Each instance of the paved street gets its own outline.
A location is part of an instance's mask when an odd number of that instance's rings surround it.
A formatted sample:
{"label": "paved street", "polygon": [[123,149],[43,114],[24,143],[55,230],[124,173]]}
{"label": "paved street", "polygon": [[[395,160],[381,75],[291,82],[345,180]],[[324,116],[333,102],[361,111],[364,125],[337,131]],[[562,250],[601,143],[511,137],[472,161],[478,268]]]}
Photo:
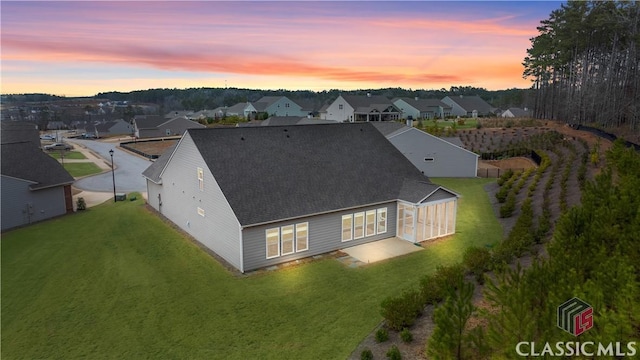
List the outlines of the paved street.
{"label": "paved street", "polygon": [[[114,149],[113,157],[115,168],[115,176],[116,192],[130,192],[135,191],[142,192],[146,192],[146,183],[141,174],[152,162],[148,160],[129,153],[119,148],[118,143],[111,143],[92,140],[70,139],[65,139],[70,143],[85,146],[94,153],[105,159],[106,163],[110,164],[110,157],[109,150]],[[108,192],[113,192],[113,186],[111,171],[101,174],[84,178],[76,181],[74,187],[85,191]]]}

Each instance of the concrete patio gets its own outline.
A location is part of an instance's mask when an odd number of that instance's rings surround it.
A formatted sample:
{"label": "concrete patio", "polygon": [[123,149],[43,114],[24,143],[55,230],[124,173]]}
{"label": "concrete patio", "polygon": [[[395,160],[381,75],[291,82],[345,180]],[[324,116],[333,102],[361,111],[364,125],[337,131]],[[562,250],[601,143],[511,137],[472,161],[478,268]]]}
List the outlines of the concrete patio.
{"label": "concrete patio", "polygon": [[356,261],[351,263],[354,264],[360,263],[367,264],[372,263],[391,258],[407,254],[425,249],[412,243],[396,237],[393,237],[369,243],[342,249],[340,250],[347,254]]}

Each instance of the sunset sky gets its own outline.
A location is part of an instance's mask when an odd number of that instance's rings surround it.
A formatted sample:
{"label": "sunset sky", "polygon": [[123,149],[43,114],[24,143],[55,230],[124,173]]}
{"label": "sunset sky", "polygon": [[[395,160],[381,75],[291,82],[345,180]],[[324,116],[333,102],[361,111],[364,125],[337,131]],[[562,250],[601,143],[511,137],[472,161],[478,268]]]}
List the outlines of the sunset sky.
{"label": "sunset sky", "polygon": [[320,90],[339,89],[345,90],[396,87],[419,89],[436,89],[463,86],[483,87],[491,90],[529,87],[531,82],[522,78],[522,63],[531,38],[537,35],[536,26],[563,2],[547,1],[524,2],[514,1],[419,1],[403,2],[357,1],[331,2],[323,1],[229,2],[213,1],[191,2],[144,1],[80,2],[23,2],[1,1],[1,93],[45,93],[70,96],[92,96],[99,92],[140,90],[154,88],[229,87],[257,89]]}

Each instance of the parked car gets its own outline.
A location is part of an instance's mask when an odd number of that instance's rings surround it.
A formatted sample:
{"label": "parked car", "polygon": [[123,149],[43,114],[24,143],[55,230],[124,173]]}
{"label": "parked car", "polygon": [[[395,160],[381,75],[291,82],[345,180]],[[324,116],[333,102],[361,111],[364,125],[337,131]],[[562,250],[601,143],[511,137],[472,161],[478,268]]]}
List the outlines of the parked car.
{"label": "parked car", "polygon": [[55,143],[53,144],[52,144],[44,146],[44,149],[48,151],[59,150],[72,150],[73,148],[73,146],[69,144],[63,143]]}
{"label": "parked car", "polygon": [[81,136],[82,138],[87,139],[95,139],[97,138],[95,134],[91,133],[83,133]]}
{"label": "parked car", "polygon": [[47,140],[51,141],[55,140],[55,136],[54,135],[44,134],[46,135],[41,135],[40,138],[42,140]]}

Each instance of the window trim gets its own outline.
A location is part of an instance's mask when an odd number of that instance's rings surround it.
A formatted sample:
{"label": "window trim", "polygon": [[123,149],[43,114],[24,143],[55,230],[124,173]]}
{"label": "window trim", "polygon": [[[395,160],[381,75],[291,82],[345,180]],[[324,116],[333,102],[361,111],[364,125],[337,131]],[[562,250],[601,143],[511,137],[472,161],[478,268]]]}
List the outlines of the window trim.
{"label": "window trim", "polygon": [[[342,215],[342,223],[341,242],[345,242],[353,240],[353,214]],[[348,218],[350,223],[349,230],[349,236],[346,240],[344,237],[345,229],[344,222],[346,218]]]}
{"label": "window trim", "polygon": [[[265,232],[266,255],[266,259],[271,259],[275,258],[280,257],[280,227],[278,227],[274,228],[266,229]],[[269,234],[267,234],[271,231],[277,231],[277,242],[276,240],[277,248],[277,254],[275,255],[269,256]]]}
{"label": "window trim", "polygon": [[[309,223],[307,222],[302,222],[304,223],[299,223],[295,224],[295,251],[298,252],[308,251],[309,249]],[[302,249],[298,248],[298,234],[299,232],[298,227],[304,225],[305,229],[304,231],[305,233],[306,241],[305,239],[306,248]]]}
{"label": "window trim", "polygon": [[203,168],[199,167],[197,167],[197,177],[200,191],[204,191],[204,173]]}
{"label": "window trim", "polygon": [[[373,236],[377,234],[377,213],[375,209],[371,209],[373,210],[367,210],[365,213],[365,237],[368,237]],[[369,225],[373,225],[373,228],[371,233],[369,233]],[[371,215],[371,220],[371,224],[369,221]]]}
{"label": "window trim", "polygon": [[[365,212],[358,212],[353,214],[354,221],[353,222],[353,239],[360,239],[365,237]],[[356,233],[357,229],[356,226],[356,221],[357,217],[361,217],[362,219],[362,225],[361,223],[362,231],[362,235],[357,237]]]}
{"label": "window trim", "polygon": [[[381,208],[377,209],[376,214],[376,223],[377,221],[376,230],[376,234],[381,234],[386,233],[388,229],[387,224],[388,212],[386,206],[385,208]],[[383,220],[384,222],[384,231],[380,231],[381,215],[384,214]]]}
{"label": "window trim", "polygon": [[[280,256],[283,256],[292,254],[296,252],[296,242],[295,225],[291,224],[292,225],[287,225],[280,227]],[[284,237],[285,233],[285,229],[287,232],[289,229],[290,227],[291,233],[291,251],[285,253],[284,251],[285,245],[284,247],[285,241]]]}

